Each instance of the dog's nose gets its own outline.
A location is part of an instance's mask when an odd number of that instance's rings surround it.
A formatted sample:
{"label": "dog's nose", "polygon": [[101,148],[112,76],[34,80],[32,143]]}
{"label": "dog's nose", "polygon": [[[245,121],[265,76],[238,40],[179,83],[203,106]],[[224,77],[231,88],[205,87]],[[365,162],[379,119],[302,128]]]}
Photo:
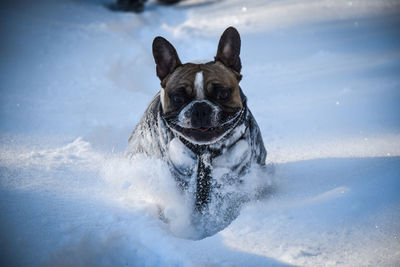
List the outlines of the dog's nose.
{"label": "dog's nose", "polygon": [[211,126],[211,121],[212,107],[208,104],[204,102],[199,102],[194,104],[192,108],[191,119],[192,127],[195,128],[210,128]]}

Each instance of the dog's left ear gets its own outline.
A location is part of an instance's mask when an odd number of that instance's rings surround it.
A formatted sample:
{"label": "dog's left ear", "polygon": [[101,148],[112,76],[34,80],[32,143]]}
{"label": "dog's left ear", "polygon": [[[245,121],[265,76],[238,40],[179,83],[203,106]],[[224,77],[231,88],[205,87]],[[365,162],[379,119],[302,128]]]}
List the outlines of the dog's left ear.
{"label": "dog's left ear", "polygon": [[162,37],[159,36],[154,39],[152,47],[154,59],[155,59],[157,75],[162,82],[165,77],[172,73],[174,70],[182,64],[175,49],[172,44]]}
{"label": "dog's left ear", "polygon": [[239,58],[240,53],[241,41],[240,36],[237,30],[233,27],[228,27],[224,32],[221,37],[219,42],[217,54],[214,60],[222,62],[226,66],[232,69],[238,73],[240,73],[242,67],[240,57]]}

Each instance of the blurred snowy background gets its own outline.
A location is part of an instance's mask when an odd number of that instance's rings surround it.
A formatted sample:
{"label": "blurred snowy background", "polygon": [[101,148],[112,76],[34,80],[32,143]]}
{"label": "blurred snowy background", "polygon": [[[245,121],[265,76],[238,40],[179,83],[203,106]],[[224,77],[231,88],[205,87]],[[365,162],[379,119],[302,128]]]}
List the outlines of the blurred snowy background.
{"label": "blurred snowy background", "polygon": [[[67,0],[7,1],[0,1],[0,102],[0,266],[282,266],[293,265],[316,266],[399,266],[400,259],[400,2],[395,0],[320,0],[268,0],[184,0],[173,6],[163,6],[148,0],[144,13],[138,14],[109,11],[107,0]],[[187,214],[162,162],[142,158],[131,164],[123,157],[128,137],[159,87],[151,51],[154,36],[162,35],[174,44],[183,62],[199,59],[213,60],[220,34],[230,24],[238,29],[242,36],[243,89],[248,98],[250,107],[260,126],[268,154],[267,163],[275,169],[274,179],[278,190],[268,199],[247,204],[235,222],[216,235],[198,241],[185,239],[185,221]],[[155,206],[161,202],[176,220],[174,224],[167,225],[157,219]]]}

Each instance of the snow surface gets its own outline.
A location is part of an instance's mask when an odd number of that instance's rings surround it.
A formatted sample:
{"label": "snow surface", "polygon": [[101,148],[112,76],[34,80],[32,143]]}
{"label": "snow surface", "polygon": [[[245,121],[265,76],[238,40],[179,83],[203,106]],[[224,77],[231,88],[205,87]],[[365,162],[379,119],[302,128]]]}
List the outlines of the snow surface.
{"label": "snow surface", "polygon": [[[175,6],[160,6],[151,0],[141,15],[112,12],[107,8],[108,1],[83,0],[35,1],[0,1],[1,60],[0,67],[0,102],[0,266],[282,266],[293,265],[316,266],[400,266],[400,53],[400,2],[386,0],[340,1],[186,0]],[[123,156],[130,133],[159,87],[151,51],[154,36],[162,35],[174,44],[183,62],[213,58],[220,34],[229,25],[237,26],[242,38],[243,88],[252,111],[259,124],[268,152],[267,162],[272,174],[266,178],[274,182],[274,190],[268,198],[247,203],[236,220],[219,233],[201,240],[186,239],[189,213],[163,162],[138,156],[132,163]],[[158,219],[160,204],[165,208],[165,214],[173,219],[169,225]]]}

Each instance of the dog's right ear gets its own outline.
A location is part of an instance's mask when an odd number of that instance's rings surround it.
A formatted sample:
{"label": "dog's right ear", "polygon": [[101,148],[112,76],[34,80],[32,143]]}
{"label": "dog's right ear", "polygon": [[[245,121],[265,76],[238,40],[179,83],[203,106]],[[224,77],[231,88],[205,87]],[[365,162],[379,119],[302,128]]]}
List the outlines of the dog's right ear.
{"label": "dog's right ear", "polygon": [[157,76],[163,81],[165,77],[172,73],[174,70],[182,64],[174,47],[164,38],[159,36],[154,39],[152,47],[153,52],[153,56],[155,60]]}
{"label": "dog's right ear", "polygon": [[232,69],[238,73],[240,73],[242,67],[240,57],[240,53],[241,41],[239,33],[236,28],[231,26],[226,29],[223,33],[219,41],[217,54],[214,60],[222,62],[226,66]]}

